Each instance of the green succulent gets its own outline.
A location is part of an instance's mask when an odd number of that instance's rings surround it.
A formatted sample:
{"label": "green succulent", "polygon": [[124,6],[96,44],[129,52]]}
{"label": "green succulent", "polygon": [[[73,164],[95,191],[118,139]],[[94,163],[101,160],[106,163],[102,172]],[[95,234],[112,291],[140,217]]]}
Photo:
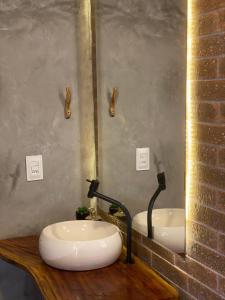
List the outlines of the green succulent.
{"label": "green succulent", "polygon": [[82,207],[78,207],[77,212],[80,214],[87,214],[88,212],[88,208],[84,206]]}

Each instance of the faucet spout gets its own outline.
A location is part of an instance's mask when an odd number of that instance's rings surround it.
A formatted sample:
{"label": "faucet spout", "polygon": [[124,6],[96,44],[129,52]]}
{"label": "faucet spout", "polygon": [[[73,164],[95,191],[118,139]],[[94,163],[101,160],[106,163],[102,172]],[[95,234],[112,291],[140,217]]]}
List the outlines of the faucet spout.
{"label": "faucet spout", "polygon": [[126,263],[131,264],[132,262],[131,252],[132,244],[132,219],[130,214],[127,208],[120,202],[119,201],[104,195],[98,192],[97,191],[99,185],[99,181],[97,180],[86,180],[91,183],[89,189],[88,194],[88,198],[96,197],[106,201],[112,204],[114,204],[121,208],[121,210],[125,213],[126,217],[127,225],[127,237],[126,246],[127,250]]}
{"label": "faucet spout", "polygon": [[152,220],[152,212],[155,201],[160,193],[162,191],[166,189],[166,184],[165,173],[163,172],[157,174],[158,183],[158,187],[154,194],[153,195],[149,203],[147,215],[148,233],[148,238],[152,239],[153,237]]}

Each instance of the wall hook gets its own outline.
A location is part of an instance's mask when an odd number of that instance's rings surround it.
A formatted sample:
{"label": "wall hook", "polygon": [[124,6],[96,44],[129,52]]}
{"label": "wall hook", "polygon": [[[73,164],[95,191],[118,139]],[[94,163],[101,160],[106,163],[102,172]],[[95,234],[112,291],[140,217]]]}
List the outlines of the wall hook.
{"label": "wall hook", "polygon": [[71,97],[72,95],[71,90],[68,86],[66,89],[66,95],[64,111],[65,115],[65,118],[68,119],[71,117],[71,111],[70,107],[71,101]]}
{"label": "wall hook", "polygon": [[112,93],[109,105],[109,113],[111,117],[115,117],[115,110],[116,98],[118,94],[117,88],[114,87]]}

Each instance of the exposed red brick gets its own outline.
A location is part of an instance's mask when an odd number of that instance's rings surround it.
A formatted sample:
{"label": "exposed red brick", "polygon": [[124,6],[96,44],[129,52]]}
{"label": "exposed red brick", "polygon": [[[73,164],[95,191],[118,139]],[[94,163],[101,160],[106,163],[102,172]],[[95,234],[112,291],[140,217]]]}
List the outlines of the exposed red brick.
{"label": "exposed red brick", "polygon": [[217,294],[213,292],[212,291],[195,280],[191,278],[189,278],[188,281],[189,281],[188,288],[189,293],[190,293],[194,296],[199,300],[222,300],[222,298]]}
{"label": "exposed red brick", "polygon": [[200,81],[197,83],[195,91],[197,99],[202,100],[208,101],[219,100],[225,100],[225,80],[211,80],[205,81]]}
{"label": "exposed red brick", "polygon": [[209,249],[193,241],[192,243],[190,242],[188,243],[187,252],[188,250],[188,255],[208,267],[224,276],[225,276],[225,256],[224,256],[217,252]]}
{"label": "exposed red brick", "polygon": [[198,113],[197,117],[199,121],[204,122],[217,122],[219,119],[220,113],[220,108],[219,103],[212,102],[210,103],[204,102],[200,102],[198,105],[198,109],[197,113]]}
{"label": "exposed red brick", "polygon": [[225,122],[225,103],[220,103],[220,117],[221,121]]}
{"label": "exposed red brick", "polygon": [[225,31],[225,9],[220,9],[218,12],[218,31]]}
{"label": "exposed red brick", "polygon": [[216,205],[217,209],[221,210],[221,211],[225,212],[225,192],[220,192],[222,191],[218,192],[217,191],[216,198]]}
{"label": "exposed red brick", "polygon": [[220,29],[218,27],[219,21],[218,14],[216,13],[212,13],[205,15],[201,15],[198,20],[198,24],[197,26],[199,35],[204,35],[216,32]]}
{"label": "exposed red brick", "polygon": [[196,192],[196,201],[204,205],[211,206],[213,206],[214,208],[216,201],[216,194],[214,190],[204,185],[199,184],[197,187]]}
{"label": "exposed red brick", "polygon": [[196,261],[189,257],[185,257],[185,259],[182,258],[177,255],[176,254],[175,260],[175,264],[181,269],[198,280],[205,284],[213,289],[216,289],[217,285],[217,277],[215,272],[213,272],[209,269],[200,264]]}
{"label": "exposed red brick", "polygon": [[224,296],[225,296],[225,278],[223,277],[219,277],[219,281],[218,279],[219,283],[219,285],[218,289],[220,293]]}
{"label": "exposed red brick", "polygon": [[152,251],[168,261],[172,263],[174,263],[174,252],[173,252],[159,244],[146,237],[143,237],[143,244]]}
{"label": "exposed red brick", "polygon": [[219,151],[219,165],[223,167],[225,167],[225,148],[221,149]]}
{"label": "exposed red brick", "polygon": [[163,259],[153,253],[152,256],[152,266],[153,268],[164,276],[168,278],[173,282],[184,289],[185,291],[187,288],[187,278],[186,274],[185,274],[173,265],[169,263]]}
{"label": "exposed red brick", "polygon": [[221,78],[225,78],[225,57],[220,58],[218,59],[219,71],[219,77]]}
{"label": "exposed red brick", "polygon": [[207,12],[221,8],[225,7],[225,5],[224,0],[199,0],[195,2],[195,5],[196,13],[203,13]]}
{"label": "exposed red brick", "polygon": [[[225,216],[224,214],[207,207],[202,206],[197,203],[191,203],[190,206],[190,218],[195,221],[203,223],[211,227],[216,230],[220,230],[223,232],[225,232]],[[217,248],[216,245],[214,245],[215,249]],[[198,234],[198,232],[195,233]]]}
{"label": "exposed red brick", "polygon": [[200,144],[198,147],[198,152],[197,156],[199,161],[210,165],[215,165],[217,161],[217,149],[213,146],[204,145]]}
{"label": "exposed red brick", "polygon": [[213,79],[217,77],[217,59],[196,59],[192,65],[191,76],[193,78],[197,80],[204,79]]}
{"label": "exposed red brick", "polygon": [[219,234],[218,237],[218,251],[222,253],[223,254],[225,254],[225,235],[221,234]]}
{"label": "exposed red brick", "polygon": [[221,145],[225,145],[225,126],[211,126],[207,125],[199,124],[197,128],[198,132],[198,138],[200,142],[202,142],[210,144]]}
{"label": "exposed red brick", "polygon": [[190,294],[186,292],[181,289],[178,288],[179,296],[180,298],[178,299],[185,300],[196,300],[196,298],[195,297],[190,295]]}
{"label": "exposed red brick", "polygon": [[225,50],[225,35],[214,35],[212,36],[202,37],[193,41],[193,54],[198,57],[207,57],[216,56],[224,54]]}
{"label": "exposed red brick", "polygon": [[139,257],[143,260],[147,262],[149,264],[150,264],[151,258],[151,251],[147,248],[145,247],[141,244],[139,242],[133,241],[132,244],[132,251],[135,255]]}
{"label": "exposed red brick", "polygon": [[[217,247],[217,235],[216,235],[214,230],[212,230],[205,226],[201,224],[188,220],[187,223],[188,233],[189,239],[194,240],[203,244],[208,245],[206,246],[213,248],[211,249],[216,249]],[[203,217],[205,216],[201,216],[201,218],[196,214],[196,216],[194,212],[194,215],[196,219],[198,218],[200,219],[199,221],[203,220],[204,221],[207,219]],[[193,211],[192,214],[193,216]]]}
{"label": "exposed red brick", "polygon": [[208,166],[204,166],[203,165],[199,166],[199,180],[204,183],[209,184],[216,187],[221,188],[225,188],[225,170],[213,168]]}
{"label": "exposed red brick", "polygon": [[136,230],[132,229],[132,239],[137,240],[135,241],[140,241],[141,243],[142,239],[142,235],[138,232]]}

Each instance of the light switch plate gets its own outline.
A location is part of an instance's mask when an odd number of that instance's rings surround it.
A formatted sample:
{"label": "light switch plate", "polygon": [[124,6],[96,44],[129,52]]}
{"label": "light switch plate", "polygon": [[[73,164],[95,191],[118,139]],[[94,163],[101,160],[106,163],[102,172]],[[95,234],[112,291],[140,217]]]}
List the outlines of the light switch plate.
{"label": "light switch plate", "polygon": [[150,158],[149,160],[150,154],[150,149],[148,148],[136,148],[136,171],[140,171],[149,170],[150,168]]}
{"label": "light switch plate", "polygon": [[43,168],[42,155],[37,155],[33,156],[26,156],[26,163],[27,181],[43,180]]}

